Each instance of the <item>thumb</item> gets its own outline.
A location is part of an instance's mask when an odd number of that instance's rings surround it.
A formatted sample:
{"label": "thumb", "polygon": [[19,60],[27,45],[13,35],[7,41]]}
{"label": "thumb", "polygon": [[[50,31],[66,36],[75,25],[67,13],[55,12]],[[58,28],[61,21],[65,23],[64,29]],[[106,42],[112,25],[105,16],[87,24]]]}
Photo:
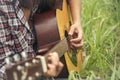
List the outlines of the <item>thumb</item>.
{"label": "thumb", "polygon": [[72,36],[74,32],[74,28],[71,26],[70,30],[68,34],[71,36]]}

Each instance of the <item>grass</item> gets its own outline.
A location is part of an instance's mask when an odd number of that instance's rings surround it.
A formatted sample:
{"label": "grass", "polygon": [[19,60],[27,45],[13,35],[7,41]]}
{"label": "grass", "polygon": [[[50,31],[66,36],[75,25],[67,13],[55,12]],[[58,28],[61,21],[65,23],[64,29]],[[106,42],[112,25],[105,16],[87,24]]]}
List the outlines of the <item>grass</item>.
{"label": "grass", "polygon": [[87,55],[81,68],[79,73],[72,71],[71,72],[69,76],[69,80],[77,80],[81,78],[86,77],[87,80],[94,80],[94,78],[100,78],[103,80],[120,80],[119,73],[120,75],[120,48],[119,50],[120,44],[120,6],[120,0],[82,0],[82,21],[84,36],[84,46],[83,50]]}

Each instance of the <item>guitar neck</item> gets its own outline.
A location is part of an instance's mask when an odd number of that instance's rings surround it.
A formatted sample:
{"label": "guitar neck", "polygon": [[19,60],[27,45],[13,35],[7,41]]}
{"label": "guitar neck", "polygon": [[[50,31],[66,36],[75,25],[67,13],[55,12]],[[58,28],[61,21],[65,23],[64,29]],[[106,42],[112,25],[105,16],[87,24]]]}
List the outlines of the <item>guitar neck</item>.
{"label": "guitar neck", "polygon": [[58,53],[59,57],[62,57],[66,51],[67,51],[69,47],[67,38],[62,39],[64,40],[59,40],[61,41],[57,43],[59,44],[57,44],[50,50],[45,54],[45,56],[49,54],[49,53],[56,52]]}

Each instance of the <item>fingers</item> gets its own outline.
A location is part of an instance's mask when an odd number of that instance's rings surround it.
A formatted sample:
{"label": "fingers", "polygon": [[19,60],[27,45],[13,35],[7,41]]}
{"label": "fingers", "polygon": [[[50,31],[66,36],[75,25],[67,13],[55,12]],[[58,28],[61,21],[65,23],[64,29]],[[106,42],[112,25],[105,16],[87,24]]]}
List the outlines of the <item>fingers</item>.
{"label": "fingers", "polygon": [[52,53],[47,56],[48,60],[48,65],[47,63],[48,70],[45,74],[46,77],[56,77],[61,71],[63,67],[63,65],[60,61],[57,53],[53,52],[55,53]]}
{"label": "fingers", "polygon": [[57,67],[57,72],[55,77],[59,75],[62,70],[64,65],[62,64],[64,63],[59,62],[58,66]]}
{"label": "fingers", "polygon": [[75,49],[78,48],[76,49],[81,49],[83,45],[83,40],[76,42],[71,42],[71,46],[75,48]]}
{"label": "fingers", "polygon": [[78,36],[74,38],[73,37],[70,41],[72,42],[79,43],[82,41],[82,34],[78,34]]}
{"label": "fingers", "polygon": [[72,36],[74,32],[75,28],[73,27],[71,27],[71,28],[68,34],[70,35],[68,36]]}
{"label": "fingers", "polygon": [[58,64],[59,60],[59,57],[57,53],[55,52],[51,53],[48,54],[50,55],[47,55],[48,64],[54,64],[54,65]]}
{"label": "fingers", "polygon": [[69,36],[72,36],[72,39],[70,40],[71,44],[71,47],[74,48],[78,48],[76,49],[82,48],[83,44],[83,38],[82,29],[78,27],[77,26],[79,25],[75,25],[71,26],[71,28],[69,32]]}
{"label": "fingers", "polygon": [[46,77],[55,77],[59,75],[63,68],[63,65],[60,61],[56,66],[51,64],[48,64],[48,71],[46,73]]}
{"label": "fingers", "polygon": [[83,44],[82,34],[78,34],[78,36],[77,37],[70,40],[72,46],[77,47],[75,48],[80,48],[84,45]]}
{"label": "fingers", "polygon": [[51,64],[47,64],[48,70],[45,74],[46,77],[52,77],[56,76],[56,66]]}

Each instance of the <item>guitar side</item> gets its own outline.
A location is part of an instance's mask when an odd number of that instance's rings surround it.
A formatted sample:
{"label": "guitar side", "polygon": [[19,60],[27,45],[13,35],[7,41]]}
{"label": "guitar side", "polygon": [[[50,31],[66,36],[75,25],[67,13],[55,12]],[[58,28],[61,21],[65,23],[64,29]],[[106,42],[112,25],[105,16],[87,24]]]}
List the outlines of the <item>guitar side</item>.
{"label": "guitar side", "polygon": [[[62,10],[58,9],[56,9],[56,15],[58,28],[61,40],[65,37],[64,35],[65,31],[64,33],[65,30],[69,32],[70,26],[70,20],[71,22],[69,13],[68,8],[67,1],[65,0],[63,0]],[[76,55],[77,61],[78,63],[76,67],[71,61],[71,59],[70,59],[68,54],[70,53],[66,52],[64,55],[68,70],[68,72],[73,71],[71,70],[79,71],[81,67],[82,63],[82,52],[83,51],[79,50]]]}

